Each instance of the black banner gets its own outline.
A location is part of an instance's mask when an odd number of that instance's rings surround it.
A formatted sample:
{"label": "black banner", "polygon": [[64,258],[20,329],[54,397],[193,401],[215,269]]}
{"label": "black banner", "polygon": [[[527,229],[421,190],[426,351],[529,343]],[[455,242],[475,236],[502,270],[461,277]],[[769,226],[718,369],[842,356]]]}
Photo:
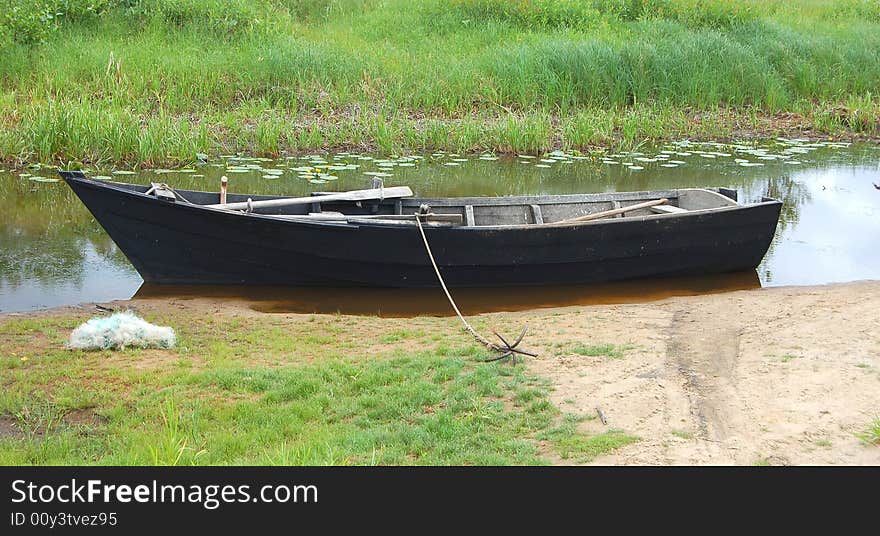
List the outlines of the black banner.
{"label": "black banner", "polygon": [[401,516],[422,518],[428,529],[455,525],[465,519],[482,520],[497,527],[542,519],[555,522],[571,517],[590,523],[613,517],[628,522],[675,523],[694,515],[719,515],[730,522],[744,521],[743,516],[783,516],[786,504],[797,508],[799,521],[831,512],[830,507],[843,499],[849,512],[873,513],[876,500],[872,492],[880,478],[879,468],[818,469],[774,468],[573,468],[547,467],[463,468],[413,467],[211,467],[169,468],[123,467],[0,467],[3,509],[0,525],[16,532],[48,529],[56,533],[103,530],[127,533],[136,530],[200,530],[239,531],[269,526],[317,526],[324,528],[362,523],[381,527],[383,518],[392,523]]}

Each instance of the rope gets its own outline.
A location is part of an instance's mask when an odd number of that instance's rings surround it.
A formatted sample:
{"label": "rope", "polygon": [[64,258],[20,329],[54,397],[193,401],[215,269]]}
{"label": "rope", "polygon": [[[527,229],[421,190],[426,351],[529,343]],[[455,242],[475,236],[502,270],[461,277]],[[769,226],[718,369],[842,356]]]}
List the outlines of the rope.
{"label": "rope", "polygon": [[[180,194],[174,189],[169,186],[165,183],[159,183],[157,186],[162,189],[168,190],[174,195],[176,199],[182,200],[188,204],[194,204]],[[159,189],[155,186],[152,186],[143,194],[148,196],[156,192]]]}
{"label": "rope", "polygon": [[498,361],[511,356],[512,363],[516,365],[516,355],[519,354],[537,357],[537,354],[521,349],[517,348],[527,332],[529,326],[525,326],[516,340],[511,344],[502,336],[496,332],[492,331],[501,341],[503,345],[496,344],[490,341],[478,333],[468,322],[463,316],[451,295],[440,272],[437,264],[432,252],[421,222],[421,214],[415,213],[415,219],[429,258],[442,288],[450,304],[467,331],[472,335],[474,339],[486,346],[491,350],[502,353],[498,356],[484,361]]}
{"label": "rope", "polygon": [[464,317],[452,297],[446,285],[433,255],[421,222],[421,219],[417,213],[415,218],[429,258],[431,262],[440,284],[450,304],[468,332],[478,341],[493,350],[499,351],[503,349],[479,334],[468,322]]}

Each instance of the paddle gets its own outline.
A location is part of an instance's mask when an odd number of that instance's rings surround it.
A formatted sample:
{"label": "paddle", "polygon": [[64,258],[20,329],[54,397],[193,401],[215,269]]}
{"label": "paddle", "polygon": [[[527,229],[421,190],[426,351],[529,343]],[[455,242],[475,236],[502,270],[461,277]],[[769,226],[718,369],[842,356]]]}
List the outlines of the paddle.
{"label": "paddle", "polygon": [[603,218],[636,210],[653,207],[667,203],[669,199],[661,198],[619,208],[593,213],[578,217],[571,218],[544,224],[550,226],[555,225],[589,221]]}
{"label": "paddle", "polygon": [[250,207],[254,209],[260,208],[277,207],[341,201],[359,201],[408,197],[413,195],[412,190],[406,186],[348,191],[316,196],[293,198],[286,198],[219,204],[203,205],[209,208],[232,210],[244,210]]}

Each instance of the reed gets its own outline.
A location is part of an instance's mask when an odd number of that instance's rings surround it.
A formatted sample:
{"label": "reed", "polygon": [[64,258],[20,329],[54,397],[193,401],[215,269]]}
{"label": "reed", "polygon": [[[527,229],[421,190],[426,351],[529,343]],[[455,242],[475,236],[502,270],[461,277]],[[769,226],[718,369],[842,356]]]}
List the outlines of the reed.
{"label": "reed", "polygon": [[[880,4],[873,0],[766,2],[722,0],[421,0],[297,0],[293,1],[81,0],[48,1],[0,0],[0,159],[20,162],[70,159],[155,164],[190,159],[195,152],[240,151],[265,154],[350,146],[387,151],[438,149],[508,152],[630,144],[649,138],[728,137],[744,129],[758,135],[805,129],[821,134],[879,136]],[[774,121],[782,113],[797,114],[798,121]]]}

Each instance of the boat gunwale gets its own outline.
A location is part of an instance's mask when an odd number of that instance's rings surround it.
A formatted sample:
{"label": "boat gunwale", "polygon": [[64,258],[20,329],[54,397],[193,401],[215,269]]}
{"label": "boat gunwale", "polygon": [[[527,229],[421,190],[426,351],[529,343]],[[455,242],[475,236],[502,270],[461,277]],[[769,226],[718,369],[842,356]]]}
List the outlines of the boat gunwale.
{"label": "boat gunwale", "polygon": [[[428,198],[412,197],[400,199],[415,204],[457,200],[462,201],[455,204],[450,203],[444,206],[517,206],[533,204],[543,205],[613,201],[616,194],[622,194],[623,200],[677,198],[681,192],[689,190],[704,191],[724,195],[707,188],[683,188],[653,191],[613,192],[575,194],[557,194],[541,196],[447,197]],[[706,208],[673,213],[660,213],[628,217],[599,219],[583,221],[560,222],[484,225],[450,225],[427,222],[422,224],[429,228],[462,231],[504,230],[567,229],[627,222],[640,222],[703,215],[709,213],[721,213],[748,210],[767,205],[782,204],[778,199],[765,197],[762,201],[745,205],[735,201],[727,206]],[[355,230],[361,227],[377,227],[385,229],[405,229],[402,225],[362,220],[357,222],[317,220],[313,221],[281,218],[276,215],[232,211],[194,203],[181,202],[174,205],[190,210],[202,210],[217,214],[256,218],[277,223]],[[127,186],[146,187],[140,185],[110,181],[100,181],[84,177],[62,175],[65,181],[83,183],[97,189],[105,189],[140,199],[163,203],[170,203]],[[215,192],[192,190],[175,190],[184,196],[188,193],[197,194],[214,194]],[[287,197],[258,194],[264,200]],[[525,200],[521,202],[502,203],[502,200]],[[492,200],[481,205],[478,200]],[[320,203],[320,194],[315,200]],[[535,200],[539,202],[528,203]]]}

